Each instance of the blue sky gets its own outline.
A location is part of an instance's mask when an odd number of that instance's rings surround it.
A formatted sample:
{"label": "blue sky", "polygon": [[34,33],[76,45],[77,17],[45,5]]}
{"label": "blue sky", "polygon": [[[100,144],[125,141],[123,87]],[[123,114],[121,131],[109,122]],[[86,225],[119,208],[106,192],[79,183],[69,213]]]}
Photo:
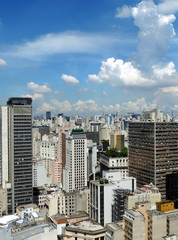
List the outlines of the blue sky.
{"label": "blue sky", "polygon": [[10,96],[31,96],[33,100],[33,108],[34,114],[42,114],[49,110],[55,113],[63,112],[67,115],[77,114],[84,116],[93,114],[115,112],[138,112],[157,107],[161,108],[164,112],[171,113],[172,108],[176,114],[178,110],[178,86],[177,63],[178,39],[176,35],[178,25],[177,21],[178,1],[174,0],[153,1],[149,0],[137,1],[115,0],[98,0],[94,1],[84,0],[44,0],[26,1],[22,0],[14,1],[0,1],[0,78],[1,82],[0,95],[0,103],[4,105]]}

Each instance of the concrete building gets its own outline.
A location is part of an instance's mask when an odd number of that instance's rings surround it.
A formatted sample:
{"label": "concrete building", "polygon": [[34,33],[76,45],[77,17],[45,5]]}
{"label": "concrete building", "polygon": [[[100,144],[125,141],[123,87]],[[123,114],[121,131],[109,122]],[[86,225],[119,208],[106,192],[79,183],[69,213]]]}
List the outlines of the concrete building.
{"label": "concrete building", "polygon": [[12,212],[14,213],[18,205],[30,203],[33,201],[32,184],[32,104],[32,98],[10,98],[7,102],[7,106],[2,106],[2,159],[2,177],[3,181],[2,184],[3,188],[6,188],[8,182],[9,188],[8,192],[7,201],[12,204],[8,204],[8,213]]}
{"label": "concrete building", "polygon": [[49,184],[48,185],[52,183],[53,181],[52,182],[52,177],[49,171],[49,167],[50,163],[49,164],[49,159],[44,159],[36,160],[38,159],[34,160],[33,161],[33,187],[36,186],[44,186],[45,184]]}
{"label": "concrete building", "polygon": [[114,221],[112,220],[116,218],[115,214],[117,212],[113,211],[114,207],[114,190],[119,189],[117,188],[123,189],[127,189],[133,191],[133,193],[136,188],[136,179],[134,178],[130,178],[122,179],[119,171],[117,174],[115,174],[111,172],[105,172],[104,174],[105,178],[95,181],[91,181],[90,184],[90,218],[104,226],[105,224],[113,222]]}
{"label": "concrete building", "polygon": [[66,165],[64,169],[63,170],[63,189],[68,192],[72,191],[76,189],[80,190],[84,189],[87,185],[87,140],[85,135],[83,134],[76,134],[71,136],[66,139]]}
{"label": "concrete building", "polygon": [[88,175],[87,179],[90,180],[90,179],[94,180],[95,178],[96,169],[97,165],[97,145],[95,142],[94,144],[92,140],[87,140],[87,177]]}
{"label": "concrete building", "polygon": [[56,160],[57,158],[57,146],[58,138],[56,136],[48,135],[44,135],[42,138],[42,140],[40,144],[40,156],[41,158]]}
{"label": "concrete building", "polygon": [[110,142],[109,140],[110,144],[110,148],[115,148],[119,151],[121,151],[121,150],[124,146],[124,135],[120,135],[122,134],[119,132],[113,132],[115,133],[111,133],[110,136]]}
{"label": "concrete building", "polygon": [[154,109],[150,111],[143,111],[142,114],[142,120],[145,121],[159,122],[163,122],[163,113],[164,112],[160,111],[160,109]]}
{"label": "concrete building", "polygon": [[118,224],[114,223],[108,223],[107,225],[106,223],[105,230],[106,228],[106,232],[105,236],[106,240],[123,240],[124,238],[124,233],[123,228],[121,228]]}
{"label": "concrete building", "polygon": [[82,191],[77,191],[69,192],[67,193],[61,190],[56,191],[46,195],[45,202],[45,206],[47,211],[47,215],[50,216],[52,216],[56,214],[61,214],[69,216],[79,211],[84,211],[87,213],[89,213],[89,189],[86,189]]}
{"label": "concrete building", "polygon": [[104,240],[105,238],[105,234],[106,230],[102,226],[97,223],[94,222],[90,220],[85,220],[87,221],[82,221],[72,225],[66,227],[64,240],[71,239],[71,240],[80,239],[85,239],[100,240]]}
{"label": "concrete building", "polygon": [[124,178],[128,177],[128,157],[118,157],[114,158],[108,157],[103,154],[100,154],[100,175],[101,173],[101,176],[103,171],[118,170],[121,172],[122,176],[122,178]]}
{"label": "concrete building", "polygon": [[144,240],[146,239],[145,232],[145,219],[143,215],[139,212],[131,210],[129,210],[125,212],[124,219],[124,239],[127,240]]}
{"label": "concrete building", "polygon": [[162,199],[166,199],[166,176],[169,174],[176,173],[178,170],[178,150],[177,146],[178,138],[178,123],[174,122],[129,122],[129,148],[128,152],[129,162],[129,175],[137,178],[138,187],[139,186],[152,183],[157,187],[161,193]]}

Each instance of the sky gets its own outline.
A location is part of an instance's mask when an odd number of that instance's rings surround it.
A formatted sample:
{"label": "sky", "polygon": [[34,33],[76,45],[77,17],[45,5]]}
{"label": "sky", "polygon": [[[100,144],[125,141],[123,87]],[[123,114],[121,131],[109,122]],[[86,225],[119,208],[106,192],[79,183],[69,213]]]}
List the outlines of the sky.
{"label": "sky", "polygon": [[71,115],[90,116],[96,114],[121,112],[120,113],[132,112],[139,113],[144,110],[159,108],[170,115],[173,109],[175,116],[178,112],[178,38],[176,34],[178,30],[178,0],[145,0],[141,1],[119,0],[45,0],[17,1],[7,0],[0,2],[0,79],[1,83],[0,92],[0,104],[4,106],[9,97],[33,97],[33,115],[41,115],[50,110],[53,114],[60,113]]}

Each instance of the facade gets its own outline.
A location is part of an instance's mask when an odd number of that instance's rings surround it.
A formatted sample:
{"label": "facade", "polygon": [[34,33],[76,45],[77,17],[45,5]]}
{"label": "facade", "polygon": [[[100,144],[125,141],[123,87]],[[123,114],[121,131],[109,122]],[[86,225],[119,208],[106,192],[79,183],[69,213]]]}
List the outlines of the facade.
{"label": "facade", "polygon": [[3,141],[2,148],[3,163],[2,161],[3,175],[3,187],[7,188],[7,183],[9,183],[8,190],[8,197],[7,195],[9,205],[8,212],[15,212],[17,206],[24,204],[32,203],[33,199],[32,184],[32,98],[10,98],[7,103],[7,106],[2,107],[2,137]]}
{"label": "facade", "polygon": [[143,214],[142,214],[139,212],[131,210],[127,210],[124,216],[124,230],[125,228],[124,235],[124,239],[127,240],[145,240],[145,220]]}
{"label": "facade", "polygon": [[100,225],[96,223],[91,221],[92,220],[85,220],[87,221],[82,221],[72,225],[66,227],[64,239],[63,237],[64,240],[70,239],[72,240],[79,239],[85,239],[100,240],[104,240],[105,238],[105,234],[106,230]]}
{"label": "facade", "polygon": [[97,164],[97,146],[95,142],[94,144],[92,140],[87,140],[87,177],[88,175],[87,179],[90,180],[90,179],[94,180],[95,179],[95,175]]}
{"label": "facade", "polygon": [[46,120],[51,120],[51,112],[50,111],[46,111]]}
{"label": "facade", "polygon": [[128,158],[126,157],[122,157],[110,158],[102,154],[100,156],[100,175],[101,173],[101,176],[103,171],[114,170],[119,170],[121,172],[122,178],[124,178],[128,177]]}
{"label": "facade", "polygon": [[44,203],[47,211],[46,212],[48,216],[52,216],[58,214],[70,216],[74,214],[79,211],[83,211],[87,213],[89,212],[89,189],[86,189],[82,191],[75,191],[66,193],[60,189],[59,191],[53,192],[50,194],[46,194],[45,202]]}
{"label": "facade", "polygon": [[117,132],[110,134],[110,148],[115,148],[120,151],[124,146],[124,135],[120,135],[122,134],[120,132]]}
{"label": "facade", "polygon": [[76,134],[71,136],[66,139],[66,165],[63,171],[63,189],[68,192],[72,191],[76,189],[80,190],[84,189],[87,185],[87,140],[85,135],[83,134]]}
{"label": "facade", "polygon": [[128,153],[129,159],[129,172],[130,176],[136,177],[138,186],[153,183],[157,187],[158,187],[163,199],[167,198],[166,197],[166,176],[169,174],[176,173],[178,169],[178,150],[177,146],[178,136],[178,123],[174,122],[129,122],[129,149]]}
{"label": "facade", "polygon": [[115,190],[120,188],[121,189],[126,189],[130,190],[134,192],[134,191],[136,187],[136,179],[132,178],[123,179],[120,177],[110,172],[106,173],[105,172],[105,177],[106,178],[95,181],[91,181],[90,184],[90,218],[104,226],[105,224],[113,222],[117,217],[118,216],[115,216],[117,213],[114,209]]}
{"label": "facade", "polygon": [[150,111],[143,111],[142,114],[142,120],[145,121],[161,122],[163,122],[163,112],[158,109],[154,109]]}

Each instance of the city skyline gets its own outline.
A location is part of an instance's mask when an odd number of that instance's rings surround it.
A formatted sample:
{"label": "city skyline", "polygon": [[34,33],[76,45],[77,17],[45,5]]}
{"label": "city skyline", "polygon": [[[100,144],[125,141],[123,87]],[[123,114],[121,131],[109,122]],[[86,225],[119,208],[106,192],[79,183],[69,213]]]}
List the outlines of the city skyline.
{"label": "city skyline", "polygon": [[178,112],[178,105],[176,101],[178,92],[177,75],[177,59],[176,54],[178,38],[176,36],[178,26],[177,19],[178,3],[174,0],[154,1],[148,0],[129,2],[131,1],[99,0],[95,2],[78,0],[74,1],[47,1],[24,2],[20,0],[18,3],[8,1],[0,3],[0,76],[2,85],[0,103],[4,105],[9,96],[20,97],[33,97],[34,114],[44,114],[46,110],[54,113],[63,112],[67,115],[78,113],[80,115],[89,115],[107,112],[138,112],[154,108],[160,108],[165,113]]}

